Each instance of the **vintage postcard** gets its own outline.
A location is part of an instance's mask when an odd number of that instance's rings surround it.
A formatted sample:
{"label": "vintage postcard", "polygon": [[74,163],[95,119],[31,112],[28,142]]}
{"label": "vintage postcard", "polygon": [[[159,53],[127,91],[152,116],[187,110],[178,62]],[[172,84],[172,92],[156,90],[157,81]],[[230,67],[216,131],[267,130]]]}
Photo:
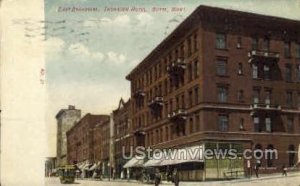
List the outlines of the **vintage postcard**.
{"label": "vintage postcard", "polygon": [[87,186],[168,185],[299,185],[300,181],[300,1],[218,0],[98,0],[0,0],[0,8],[1,130],[1,173],[0,185],[5,186],[53,186],[66,184]]}

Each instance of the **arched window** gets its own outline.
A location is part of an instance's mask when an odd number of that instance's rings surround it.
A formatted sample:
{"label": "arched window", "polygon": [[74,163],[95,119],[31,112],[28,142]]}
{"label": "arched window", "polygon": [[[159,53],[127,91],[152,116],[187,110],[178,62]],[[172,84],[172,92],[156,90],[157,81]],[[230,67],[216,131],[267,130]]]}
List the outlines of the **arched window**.
{"label": "arched window", "polygon": [[294,166],[295,162],[295,152],[296,154],[295,150],[295,146],[293,145],[289,145],[288,150],[289,163],[289,167],[290,167]]}
{"label": "arched window", "polygon": [[273,165],[273,161],[275,158],[274,146],[271,144],[269,144],[266,149],[266,153],[267,165],[268,167],[272,167]]}

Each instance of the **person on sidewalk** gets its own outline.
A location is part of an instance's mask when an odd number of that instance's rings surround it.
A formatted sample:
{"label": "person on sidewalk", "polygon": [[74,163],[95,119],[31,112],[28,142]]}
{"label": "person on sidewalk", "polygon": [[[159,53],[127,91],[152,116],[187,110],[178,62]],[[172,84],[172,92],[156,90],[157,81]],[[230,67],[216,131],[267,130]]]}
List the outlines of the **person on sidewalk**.
{"label": "person on sidewalk", "polygon": [[173,181],[175,186],[179,186],[179,177],[178,172],[176,167],[173,172]]}
{"label": "person on sidewalk", "polygon": [[283,164],[282,169],[282,175],[287,176],[287,169],[285,165],[286,164]]}
{"label": "person on sidewalk", "polygon": [[155,186],[159,186],[159,185],[161,181],[161,175],[158,168],[157,167],[155,174]]}
{"label": "person on sidewalk", "polygon": [[259,177],[258,173],[259,169],[259,164],[255,164],[254,169],[254,171],[257,179]]}

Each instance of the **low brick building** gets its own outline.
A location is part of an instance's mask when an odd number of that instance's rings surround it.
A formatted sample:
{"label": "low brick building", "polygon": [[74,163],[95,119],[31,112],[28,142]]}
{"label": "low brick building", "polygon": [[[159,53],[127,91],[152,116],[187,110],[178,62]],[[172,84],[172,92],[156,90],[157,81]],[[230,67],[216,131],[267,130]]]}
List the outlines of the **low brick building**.
{"label": "low brick building", "polygon": [[75,162],[79,163],[87,161],[90,163],[96,162],[98,161],[96,161],[99,156],[98,152],[101,147],[97,147],[102,143],[96,142],[95,144],[95,139],[93,134],[98,135],[100,134],[96,134],[97,129],[94,127],[100,123],[101,123],[105,122],[109,120],[109,116],[107,115],[93,115],[89,113],[82,118],[68,131],[67,132],[67,157],[68,163],[70,163],[71,164]]}
{"label": "low brick building", "polygon": [[[270,172],[279,171],[282,165],[293,166],[296,162],[296,155],[300,141],[300,41],[300,21],[205,6],[200,6],[167,37],[139,64],[131,71],[127,78],[131,83],[131,112],[133,141],[135,145],[157,148],[180,148],[203,144],[206,148],[225,149],[235,148],[241,150],[247,148],[254,149],[278,149],[278,159],[274,160],[264,156],[260,163],[262,172]],[[239,159],[235,161],[227,160],[207,160],[199,164],[190,164],[179,166],[181,180],[197,180],[221,178],[226,177],[227,172],[238,170],[242,172],[248,168],[249,164],[246,160]],[[249,162],[252,167],[256,160]]]}

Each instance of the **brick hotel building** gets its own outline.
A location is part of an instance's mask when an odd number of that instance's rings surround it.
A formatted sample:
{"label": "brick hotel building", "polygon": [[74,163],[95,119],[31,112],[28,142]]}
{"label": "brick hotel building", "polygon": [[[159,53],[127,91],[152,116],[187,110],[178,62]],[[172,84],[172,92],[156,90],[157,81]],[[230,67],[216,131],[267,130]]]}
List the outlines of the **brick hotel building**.
{"label": "brick hotel building", "polygon": [[[207,148],[236,148],[241,152],[244,148],[259,149],[278,149],[278,159],[274,160],[266,158],[261,159],[261,172],[277,172],[283,164],[290,167],[297,163],[297,155],[300,139],[300,21],[205,6],[200,6],[166,38],[139,64],[126,77],[131,83],[131,110],[133,142],[135,146],[143,145],[155,148],[178,148],[196,145],[203,145]],[[180,165],[180,175],[182,180],[200,180],[212,178],[223,178],[229,170],[246,170],[249,163],[244,159],[232,161],[211,160],[198,164]],[[251,160],[252,167],[255,160]]]}

